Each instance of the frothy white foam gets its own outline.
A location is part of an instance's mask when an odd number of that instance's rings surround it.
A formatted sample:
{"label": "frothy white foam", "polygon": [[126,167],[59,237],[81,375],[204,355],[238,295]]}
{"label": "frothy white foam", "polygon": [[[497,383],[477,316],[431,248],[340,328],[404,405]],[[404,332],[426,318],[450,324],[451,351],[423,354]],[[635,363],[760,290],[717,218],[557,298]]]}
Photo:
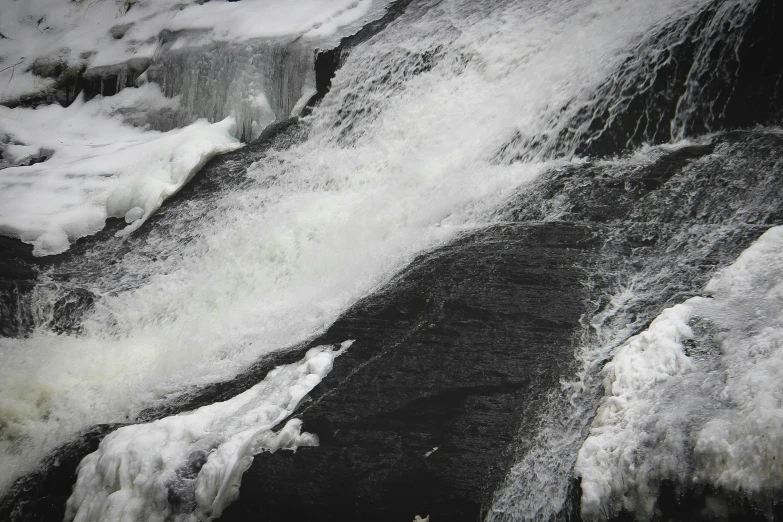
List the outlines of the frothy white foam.
{"label": "frothy white foam", "polygon": [[783,226],[769,230],[739,257],[737,261],[713,277],[704,291],[710,297],[696,297],[663,312],[645,332],[628,341],[604,370],[605,397],[577,459],[576,471],[582,478],[582,514],[594,519],[617,513],[622,507],[644,517],[653,515],[660,482],[670,479],[685,486],[707,484],[753,495],[775,492],[783,481],[783,330]]}
{"label": "frothy white foam", "polygon": [[[301,362],[275,368],[257,385],[231,399],[147,424],[123,427],[108,435],[101,443],[98,450],[84,458],[79,466],[77,482],[67,504],[65,519],[79,522],[112,520],[135,521],[208,521],[220,516],[224,508],[238,496],[242,474],[250,465],[255,454],[318,444],[317,436],[301,432],[301,420],[291,419],[276,433],[273,428],[290,416],[303,399],[331,370],[335,358],[352,344],[347,340],[338,350],[327,347],[312,348]],[[173,510],[170,500],[172,496],[178,499],[177,509]]]}

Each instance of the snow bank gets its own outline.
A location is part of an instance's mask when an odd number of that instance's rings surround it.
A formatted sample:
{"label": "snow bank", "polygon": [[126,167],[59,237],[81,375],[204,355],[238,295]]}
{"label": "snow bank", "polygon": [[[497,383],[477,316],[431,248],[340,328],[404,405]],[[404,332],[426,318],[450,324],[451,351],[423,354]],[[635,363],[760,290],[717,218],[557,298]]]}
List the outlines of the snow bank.
{"label": "snow bank", "polygon": [[[315,93],[314,63],[315,47],[336,39],[338,29],[349,33],[382,11],[386,2],[375,0],[304,0],[292,3],[278,0],[245,0],[241,2],[177,0],[0,0],[0,103],[11,105],[28,100],[71,100],[79,84],[93,92],[110,94],[125,87],[157,81],[169,99],[162,96],[154,84],[87,104],[77,100],[70,108],[44,107],[34,110],[0,108],[0,168],[13,166],[0,174],[0,232],[33,244],[36,256],[65,252],[72,241],[102,229],[107,217],[124,217],[129,224],[124,233],[137,229],[171,194],[176,193],[211,156],[237,148],[235,136],[246,141],[258,137],[268,125],[296,114]],[[178,126],[185,129],[164,134],[140,131],[120,125],[118,113],[126,123],[166,131]]]}
{"label": "snow bank", "polygon": [[250,465],[255,453],[318,445],[317,436],[301,432],[301,420],[293,419],[277,432],[271,430],[289,416],[313,388],[331,371],[334,359],[353,343],[346,340],[337,351],[329,347],[312,348],[301,362],[278,367],[270,372],[264,380],[245,392],[227,401],[206,406],[192,412],[162,419],[151,423],[124,427],[107,436],[96,451],[83,459],[78,469],[78,479],[67,505],[66,519],[80,522],[108,520],[140,521],[191,520],[207,521],[219,517],[225,507],[238,496],[242,474]]}
{"label": "snow bank", "polygon": [[[783,289],[783,226],[771,229],[741,255],[736,262],[716,275],[704,290],[710,297],[695,297],[664,311],[643,333],[629,340],[604,369],[605,396],[578,456],[576,471],[582,481],[582,515],[590,519],[616,514],[623,508],[643,519],[654,515],[658,488],[662,481],[670,478],[685,486],[707,484],[754,496],[779,491],[783,482]],[[701,333],[694,335],[695,324]]]}
{"label": "snow bank", "polygon": [[177,40],[176,46],[197,45],[218,41],[241,41],[254,38],[279,37],[317,39],[333,35],[339,28],[359,24],[381,8],[384,2],[369,0],[302,0],[295,2],[275,0],[245,0],[238,2],[215,0],[206,3],[190,0],[0,0],[0,33],[6,38],[0,39],[0,69],[15,64],[19,65],[0,73],[0,85],[4,85],[0,100],[4,102],[51,87],[52,81],[40,81],[28,72],[36,61],[58,62],[87,67],[98,67],[119,64],[131,59],[151,58],[164,46],[170,46],[172,40]]}
{"label": "snow bank", "polygon": [[699,311],[717,324],[715,338],[721,349],[726,381],[718,396],[728,407],[704,425],[696,440],[697,480],[704,480],[729,489],[754,493],[773,488],[779,489],[783,483],[783,227],[776,227],[765,234],[728,269],[717,275],[705,288],[714,298],[699,302]]}
{"label": "snow bank", "polygon": [[241,144],[232,136],[234,123],[230,118],[215,124],[199,121],[185,128],[163,133],[124,125],[121,115],[123,108],[133,109],[133,115],[143,117],[144,111],[160,112],[161,108],[171,108],[172,101],[164,98],[150,85],[140,89],[129,89],[120,97],[109,100],[98,98],[87,103],[78,100],[67,108],[54,105],[33,109],[0,107],[0,135],[8,135],[17,146],[11,148],[14,157],[20,160],[36,151],[46,151],[47,161],[27,166],[21,165],[0,170],[0,232],[33,244],[35,255],[55,254],[67,250],[72,241],[103,229],[107,217],[124,217],[128,225],[121,233],[126,234],[138,228],[169,197],[179,191],[212,156],[238,148]]}

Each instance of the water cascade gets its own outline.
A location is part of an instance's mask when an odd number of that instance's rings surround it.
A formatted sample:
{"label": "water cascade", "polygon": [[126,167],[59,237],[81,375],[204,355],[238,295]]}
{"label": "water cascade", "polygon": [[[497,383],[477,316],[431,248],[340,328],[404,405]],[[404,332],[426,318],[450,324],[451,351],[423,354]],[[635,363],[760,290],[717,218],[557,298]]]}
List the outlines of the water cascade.
{"label": "water cascade", "polygon": [[[411,290],[406,277],[427,288],[426,270],[476,246],[503,249],[505,235],[522,234],[508,249],[559,234],[575,238],[558,270],[574,270],[573,307],[585,307],[559,345],[552,371],[518,384],[491,378],[502,369],[482,370],[479,385],[454,385],[453,396],[524,398],[535,411],[505,420],[508,430],[492,435],[471,426],[466,433],[503,442],[476,500],[438,503],[450,516],[501,521],[659,517],[661,492],[670,486],[686,496],[692,483],[741,497],[751,479],[728,480],[716,462],[719,434],[742,438],[725,424],[735,409],[750,426],[762,408],[724,405],[692,426],[705,436],[668,439],[685,461],[707,463],[638,478],[621,458],[605,459],[600,451],[633,452],[652,469],[663,457],[629,435],[649,428],[689,430],[665,411],[639,421],[644,403],[628,406],[619,428],[606,421],[625,362],[654,336],[682,363],[703,331],[731,330],[726,310],[746,300],[731,281],[758,251],[774,251],[779,232],[769,231],[755,248],[753,242],[781,218],[777,76],[752,77],[768,64],[742,62],[768,34],[758,29],[760,14],[778,11],[766,0],[637,0],[423,1],[400,2],[391,18],[341,51],[329,89],[308,114],[300,112],[316,93],[316,45],[274,38],[166,49],[142,77],[178,99],[177,123],[234,116],[243,139],[254,140],[271,124],[301,115],[262,140],[213,160],[193,182],[125,238],[102,232],[52,262],[37,264],[17,302],[2,305],[16,316],[0,341],[0,490],[9,493],[0,513],[34,485],[66,444],[105,426],[108,436],[84,453],[65,513],[67,520],[233,520],[265,499],[245,491],[294,469],[333,450],[341,430],[312,412],[357,383],[378,357],[403,366],[407,358],[393,354],[450,314],[466,310],[443,296],[411,299],[398,322],[372,310]],[[713,350],[695,375],[671,372],[680,393],[725,362],[730,379],[751,376],[737,352]],[[366,346],[376,328],[340,330],[361,313],[396,332],[410,319],[411,329],[377,354]],[[437,465],[458,450],[427,438],[423,429],[410,437],[433,483]],[[776,300],[774,274],[752,272],[748,287],[765,289],[764,308],[771,316]],[[439,397],[440,378],[425,378],[419,387],[406,385],[412,403]],[[776,467],[757,490],[760,507],[780,489]],[[467,320],[425,346],[446,346],[475,323]],[[633,397],[665,397],[668,405],[675,390],[623,387]],[[401,416],[385,411],[372,418],[386,429],[399,429]],[[381,409],[386,398],[355,392],[353,399]],[[745,115],[738,109],[749,86],[760,93]],[[725,392],[738,402],[751,393],[738,384]],[[255,470],[276,457],[290,464]],[[758,319],[755,329],[776,328],[777,322]],[[528,317],[526,310],[508,310],[507,319]],[[721,301],[706,305],[704,286]],[[294,515],[307,508],[304,501],[287,507]],[[312,502],[342,502],[325,493]],[[706,325],[702,331],[687,321],[696,317]],[[287,512],[271,503],[265,513]],[[276,450],[303,447],[293,456]],[[736,131],[760,123],[770,127]]]}

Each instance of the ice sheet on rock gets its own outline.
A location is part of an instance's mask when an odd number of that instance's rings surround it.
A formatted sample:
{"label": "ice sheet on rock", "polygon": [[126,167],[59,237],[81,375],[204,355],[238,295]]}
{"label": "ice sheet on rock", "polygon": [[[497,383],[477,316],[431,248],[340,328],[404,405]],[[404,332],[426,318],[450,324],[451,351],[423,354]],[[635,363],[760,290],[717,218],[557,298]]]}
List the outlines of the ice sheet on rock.
{"label": "ice sheet on rock", "polygon": [[213,1],[205,3],[194,0],[144,0],[128,3],[112,0],[85,1],[35,0],[0,0],[0,32],[7,38],[0,40],[0,70],[7,65],[19,64],[0,73],[0,101],[5,102],[51,87],[52,81],[36,79],[28,71],[36,61],[63,62],[72,65],[95,67],[120,64],[131,59],[150,58],[172,37],[183,37],[179,45],[200,45],[216,41],[240,41],[254,38],[275,37],[319,39],[334,35],[338,30],[351,31],[369,17],[376,16],[386,2],[375,0],[305,0],[294,2],[279,0],[244,0],[240,2]]}
{"label": "ice sheet on rock", "polygon": [[28,166],[15,166],[0,170],[0,233],[16,237],[34,245],[35,255],[55,254],[66,250],[72,241],[102,230],[108,217],[125,217],[128,224],[123,233],[134,231],[169,197],[181,189],[211,156],[235,149],[241,145],[232,135],[234,123],[230,118],[215,124],[199,121],[185,128],[164,133],[136,128],[123,124],[123,112],[127,117],[144,118],[145,112],[160,113],[161,109],[174,107],[152,85],[142,89],[129,89],[120,98],[109,100],[99,98],[86,103],[79,100],[67,108],[48,106],[34,109],[0,107],[0,135],[8,135],[17,146],[11,153],[47,151],[48,160]]}
{"label": "ice sheet on rock", "polygon": [[778,492],[783,482],[783,279],[783,226],[767,231],[731,265],[716,275],[705,288],[705,297],[696,297],[663,312],[645,332],[627,341],[604,370],[605,397],[578,456],[576,470],[582,480],[582,515],[592,519],[618,513],[623,508],[647,518],[653,514],[661,481],[671,480],[684,486],[706,484],[754,495]]}
{"label": "ice sheet on rock", "polygon": [[301,362],[278,367],[271,371],[263,381],[228,401],[212,404],[187,413],[165,418],[151,423],[123,427],[109,435],[102,441],[97,451],[84,458],[79,466],[77,482],[67,505],[66,519],[81,522],[109,520],[142,521],[160,520],[207,521],[217,518],[238,495],[242,474],[250,465],[255,454],[318,444],[317,436],[301,432],[301,420],[291,419],[276,433],[273,428],[290,416],[302,400],[330,372],[335,358],[351,345],[353,341],[345,341],[339,348],[321,347],[310,349]]}
{"label": "ice sheet on rock", "polygon": [[212,43],[204,46],[180,48],[163,53],[147,71],[144,78],[162,86],[167,97],[178,97],[181,109],[179,125],[187,124],[198,118],[206,118],[210,121],[218,121],[230,115],[236,119],[239,137],[247,141],[254,139],[270,124],[298,114],[315,91],[315,75],[314,71],[315,51],[311,45],[298,41],[255,39],[239,43],[231,42]]}
{"label": "ice sheet on rock", "polygon": [[783,481],[783,227],[776,227],[766,233],[731,266],[711,280],[705,289],[712,298],[698,301],[696,311],[715,324],[715,339],[721,351],[726,381],[720,389],[720,398],[725,408],[707,422],[698,434],[695,447],[697,470],[696,480],[710,482],[729,489],[755,492],[780,488]]}

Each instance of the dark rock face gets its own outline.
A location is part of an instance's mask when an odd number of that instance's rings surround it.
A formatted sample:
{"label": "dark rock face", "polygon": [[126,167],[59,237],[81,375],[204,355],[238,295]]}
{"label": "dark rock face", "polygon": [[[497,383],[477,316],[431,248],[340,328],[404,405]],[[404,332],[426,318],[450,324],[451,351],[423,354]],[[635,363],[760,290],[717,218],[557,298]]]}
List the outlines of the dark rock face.
{"label": "dark rock face", "polygon": [[32,257],[32,247],[10,238],[0,236],[0,335],[5,337],[16,336],[23,332],[22,322],[15,319],[25,312],[20,309],[20,296],[30,291],[34,285],[37,274],[36,267],[30,261]]}
{"label": "dark rock face", "polygon": [[[665,53],[644,57],[647,70],[637,71],[639,56],[629,60],[621,74],[640,74],[638,79],[628,83],[608,83],[603,87],[604,95],[614,92],[626,99],[620,117],[615,119],[616,106],[597,115],[584,113],[591,120],[590,129],[600,135],[577,149],[578,154],[603,156],[614,154],[630,145],[639,145],[643,143],[664,143],[679,137],[673,133],[672,121],[687,115],[687,120],[681,122],[687,136],[725,129],[749,128],[759,124],[774,124],[780,121],[783,71],[777,53],[783,44],[783,38],[778,28],[783,20],[783,6],[774,0],[761,0],[752,15],[746,28],[725,27],[724,38],[710,43],[704,50],[698,48],[708,36],[704,29],[714,23],[716,14],[721,7],[719,1],[705,9],[692,25],[686,26],[680,20],[662,29],[656,38],[663,39],[671,34],[688,35],[666,49]],[[697,90],[698,104],[690,112],[681,100],[689,87]],[[731,36],[738,31],[744,31],[736,47],[732,47]]]}
{"label": "dark rock face", "polygon": [[253,518],[304,520],[407,520],[430,514],[434,520],[476,520],[510,461],[507,451],[519,428],[519,419],[534,419],[538,402],[568,369],[585,306],[587,269],[599,243],[588,226],[554,223],[496,227],[468,237],[415,264],[384,291],[352,309],[313,344],[356,339],[301,412],[305,429],[320,435],[320,447],[260,456],[243,480],[241,498],[224,513],[222,520],[246,520]]}
{"label": "dark rock face", "polygon": [[[645,143],[659,144],[705,133],[734,129],[748,129],[758,125],[777,125],[782,118],[783,74],[778,50],[783,46],[783,37],[778,29],[783,21],[783,6],[774,0],[759,0],[742,24],[733,25],[744,20],[741,11],[748,6],[733,5],[729,10],[722,2],[710,2],[694,17],[674,20],[641,39],[636,48],[630,49],[626,60],[590,99],[572,101],[561,109],[567,113],[572,103],[579,107],[558,134],[552,148],[553,153],[595,157],[608,157]],[[526,138],[518,134],[509,145],[525,141],[532,149],[551,140],[551,136],[543,135]]]}
{"label": "dark rock face", "polygon": [[[320,447],[258,455],[243,480],[240,498],[225,511],[221,520],[282,519],[309,521],[408,520],[429,514],[433,520],[478,521],[513,458],[515,442],[535,435],[542,398],[574,370],[573,350],[591,333],[582,326],[602,311],[616,285],[634,276],[639,279],[639,300],[628,307],[624,318],[642,328],[664,308],[696,294],[716,269],[729,263],[767,227],[781,221],[780,157],[783,147],[780,136],[738,133],[716,138],[713,142],[674,150],[645,166],[585,165],[550,173],[516,200],[510,211],[517,223],[492,227],[421,258],[380,293],[357,305],[311,345],[357,340],[296,414],[304,421],[303,429],[320,435]],[[702,508],[707,499],[733,506],[731,513],[748,514],[751,503],[722,491],[694,492],[685,485],[671,485],[661,500],[663,513],[706,520],[712,516]],[[563,506],[562,519],[579,520],[579,496],[577,483]],[[562,221],[540,222],[555,211]],[[716,149],[731,158],[731,167],[718,155]]]}

